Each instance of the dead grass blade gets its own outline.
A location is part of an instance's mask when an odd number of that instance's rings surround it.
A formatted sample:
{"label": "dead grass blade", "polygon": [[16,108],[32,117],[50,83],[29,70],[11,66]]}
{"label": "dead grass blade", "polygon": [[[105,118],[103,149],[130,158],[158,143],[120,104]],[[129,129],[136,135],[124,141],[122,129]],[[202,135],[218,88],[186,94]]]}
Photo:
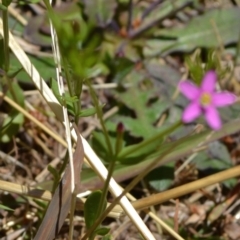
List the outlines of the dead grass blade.
{"label": "dead grass blade", "polygon": [[[54,194],[46,212],[42,222],[38,230],[34,240],[40,240],[44,239],[47,240],[51,240],[55,238],[61,228],[70,209],[72,197],[76,197],[71,193],[71,173],[69,165],[65,172],[63,177],[54,193]],[[80,135],[78,136],[76,149],[73,155],[74,170],[75,180],[75,185],[76,191],[79,187],[80,181],[80,174],[82,166],[84,159],[84,152],[82,143]]]}
{"label": "dead grass blade", "polygon": [[142,210],[147,208],[151,206],[157,205],[162,203],[173,198],[179,198],[179,197],[195,191],[206,187],[223,181],[231,178],[238,177],[240,176],[240,166],[236,166],[231,168],[212,175],[192,182],[183,185],[163,192],[149,196],[150,197],[143,198],[132,203],[136,210]]}

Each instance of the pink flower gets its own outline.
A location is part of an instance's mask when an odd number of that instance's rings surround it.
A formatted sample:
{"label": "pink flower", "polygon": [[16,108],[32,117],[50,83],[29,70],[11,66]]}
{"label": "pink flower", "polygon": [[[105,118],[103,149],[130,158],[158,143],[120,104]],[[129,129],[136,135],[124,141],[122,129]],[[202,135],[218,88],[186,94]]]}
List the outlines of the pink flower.
{"label": "pink flower", "polygon": [[233,104],[236,100],[236,96],[231,93],[226,91],[222,92],[216,92],[215,87],[217,80],[217,76],[215,71],[208,71],[203,78],[201,86],[199,87],[195,85],[190,81],[186,80],[187,81],[180,81],[179,88],[183,95],[191,101],[189,105],[185,109],[182,116],[182,120],[184,123],[188,123],[192,121],[198,117],[202,114],[204,114],[206,120],[209,126],[214,130],[220,129],[222,125],[220,117],[216,107],[222,107]]}

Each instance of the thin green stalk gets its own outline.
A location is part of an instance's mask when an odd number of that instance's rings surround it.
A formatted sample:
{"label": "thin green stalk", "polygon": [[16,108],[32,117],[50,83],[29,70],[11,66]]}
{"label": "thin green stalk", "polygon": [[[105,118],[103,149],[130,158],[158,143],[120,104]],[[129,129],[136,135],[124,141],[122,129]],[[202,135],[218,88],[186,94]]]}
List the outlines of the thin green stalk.
{"label": "thin green stalk", "polygon": [[[113,202],[104,212],[96,221],[91,228],[87,232],[83,237],[82,240],[86,240],[90,234],[92,232],[96,229],[98,225],[102,222],[115,206],[124,195],[128,192],[144,177],[153,169],[155,165],[161,161],[164,157],[175,149],[180,143],[178,142],[176,142],[173,146],[164,153],[163,153],[161,157],[156,159],[150,164],[147,167],[145,171],[140,174],[135,178],[131,181],[131,182],[117,198],[115,198]],[[184,137],[185,138],[189,136]]]}
{"label": "thin green stalk", "polygon": [[[108,170],[108,173],[107,178],[104,184],[98,210],[97,214],[98,218],[102,213],[104,211],[105,203],[104,205],[107,196],[109,185],[109,183],[113,173],[115,164],[117,159],[115,155],[113,154],[113,150],[108,132],[105,126],[103,118],[102,110],[100,106],[99,105],[98,100],[94,91],[90,83],[88,81],[87,84],[89,88],[91,97],[92,97],[94,104],[96,108],[97,113],[105,138],[106,142],[108,146],[111,159]],[[94,234],[93,230],[90,236],[90,239],[92,239],[94,235]],[[101,223],[100,221],[99,226]]]}
{"label": "thin green stalk", "polygon": [[115,155],[116,159],[119,153],[122,149],[123,145],[123,141],[124,127],[122,123],[119,123],[117,126],[116,132],[117,132],[115,147]]}
{"label": "thin green stalk", "polygon": [[102,195],[100,203],[97,214],[98,217],[103,213],[105,205],[104,203],[107,196],[109,185],[110,181],[114,171],[115,164],[117,160],[117,156],[120,150],[121,150],[123,137],[123,127],[121,123],[117,125],[117,136],[115,148],[115,153],[111,161],[110,162],[108,169],[108,174],[102,191]]}
{"label": "thin green stalk", "polygon": [[[118,125],[116,131],[117,132],[117,136],[115,148],[115,153],[110,162],[108,169],[108,174],[103,188],[99,206],[97,213],[97,217],[99,218],[104,211],[105,205],[105,201],[107,197],[108,190],[110,181],[114,171],[115,164],[117,160],[117,156],[122,147],[123,137],[123,124],[121,123],[119,124]],[[95,235],[93,231],[90,235],[89,239],[92,240],[93,240]],[[96,107],[99,108],[99,106]],[[98,110],[101,111],[101,109]],[[102,117],[102,116],[103,115],[99,116]],[[97,102],[96,104],[98,104]]]}
{"label": "thin green stalk", "polygon": [[[9,43],[9,34],[8,17],[8,11],[7,9],[3,11],[2,12],[3,27],[4,39],[3,37],[4,53],[4,69],[6,74],[8,73],[9,69],[9,51],[8,47]],[[2,2],[4,6],[8,7],[8,4],[6,0],[3,0]]]}
{"label": "thin green stalk", "polygon": [[130,0],[128,6],[128,15],[127,30],[128,34],[129,32],[130,31],[132,26],[132,22],[133,8],[133,4],[132,0]]}
{"label": "thin green stalk", "polygon": [[98,100],[94,91],[91,85],[87,80],[86,83],[88,85],[90,94],[93,100],[94,104],[96,108],[97,115],[99,119],[103,132],[108,148],[110,155],[110,157],[114,157],[113,150],[109,135],[108,136],[108,132],[105,126],[103,116],[101,107],[99,105]]}
{"label": "thin green stalk", "polygon": [[[104,211],[105,204],[105,200],[107,196],[109,185],[109,183],[113,174],[116,161],[116,158],[114,158],[114,161],[111,161],[108,169],[108,173],[107,178],[104,184],[101,197],[97,214],[98,218],[99,220],[99,218]],[[91,233],[89,237],[89,240],[93,240],[94,238],[94,231],[91,231]],[[100,225],[102,221],[99,221],[96,227],[96,228]]]}
{"label": "thin green stalk", "polygon": [[[64,72],[66,77],[66,80],[69,92],[71,97],[75,97],[75,93],[73,89],[72,84],[73,81],[77,81],[76,79],[72,79],[72,77],[70,73],[69,72],[67,60],[66,61],[65,57],[62,57],[63,61]],[[78,97],[78,101],[74,101],[73,103],[75,116],[75,120],[74,120],[77,125],[79,119],[78,114],[80,113],[81,109],[81,105],[79,104],[79,100],[80,96],[76,96]]]}
{"label": "thin green stalk", "polygon": [[110,180],[113,174],[116,161],[116,159],[113,160],[115,161],[111,161],[109,166],[108,169],[108,173],[107,178],[104,185],[102,192],[102,199],[101,199],[98,211],[98,214],[96,215],[100,216],[105,209],[104,208],[104,202],[107,196],[109,185]]}
{"label": "thin green stalk", "polygon": [[[110,163],[108,171],[108,175],[106,180],[104,186],[100,202],[97,216],[99,216],[98,220],[99,219],[103,219],[102,220],[105,218],[101,218],[104,206],[104,202],[106,198],[108,190],[109,183],[114,170],[115,163],[117,159],[116,155],[113,154],[113,151],[109,136],[103,120],[101,107],[100,109],[99,105],[98,100],[96,97],[95,93],[92,88],[89,82],[86,83],[89,87],[90,93],[92,97],[94,104],[96,108],[98,117],[100,121],[109,150],[110,154],[111,157],[112,155],[112,160]],[[164,131],[145,141],[141,144],[135,147],[137,148],[130,149],[120,157],[125,156],[142,148],[164,136],[168,133],[172,132],[173,130],[174,129],[181,125],[181,122],[179,121],[171,127],[171,128]],[[93,231],[89,231],[90,235],[89,234],[91,240],[92,239],[94,235],[94,229]],[[96,223],[94,224],[95,228],[100,225],[102,221],[100,220]],[[151,168],[156,164],[155,160],[149,167],[149,168],[153,169]],[[125,194],[121,194],[122,196]],[[132,187],[134,186],[129,186]]]}
{"label": "thin green stalk", "polygon": [[137,144],[133,147],[119,153],[118,157],[122,159],[123,158],[131,154],[140,150],[150,144],[156,141],[158,141],[162,138],[168,134],[169,134],[179,127],[180,125],[181,127],[182,123],[181,121],[178,121],[169,128],[166,128],[168,129],[162,131],[155,135],[151,138],[145,140],[138,144]]}
{"label": "thin green stalk", "polygon": [[5,0],[1,1],[6,8],[7,9],[2,11],[3,29],[4,38],[3,39],[4,57],[4,69],[5,73],[3,77],[3,82],[7,85],[10,92],[11,93],[14,100],[17,101],[17,99],[14,91],[12,87],[11,80],[8,76],[9,67],[10,67],[9,48],[9,34],[8,15],[8,10],[9,2]]}
{"label": "thin green stalk", "polygon": [[[79,104],[79,100],[80,96],[76,96],[75,91],[75,86],[71,86],[73,85],[72,82],[77,80],[72,78],[71,74],[69,70],[69,64],[67,60],[67,56],[63,56],[62,52],[61,51],[63,49],[60,49],[61,59],[62,59],[62,64],[64,71],[68,88],[69,93],[71,97],[77,97],[78,99],[78,100],[73,102],[74,112],[75,114],[74,119],[75,117],[74,121],[77,125],[79,119],[78,114],[80,113],[81,109],[81,105]],[[59,30],[59,25],[57,19],[57,17],[54,12],[48,0],[44,0],[44,2],[48,11],[49,18],[51,19],[56,31]],[[66,107],[66,99],[64,99],[64,95],[62,100],[65,107]]]}

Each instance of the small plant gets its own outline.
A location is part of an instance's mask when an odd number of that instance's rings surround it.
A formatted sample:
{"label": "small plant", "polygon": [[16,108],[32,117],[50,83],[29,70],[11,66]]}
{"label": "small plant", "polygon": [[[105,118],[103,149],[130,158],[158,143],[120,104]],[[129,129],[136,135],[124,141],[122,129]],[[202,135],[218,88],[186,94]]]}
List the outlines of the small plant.
{"label": "small plant", "polygon": [[[240,131],[239,108],[235,89],[224,85],[226,77],[234,82],[231,66],[222,63],[227,51],[235,52],[232,61],[238,65],[239,37],[238,26],[240,13],[238,8],[206,10],[200,14],[199,10],[202,5],[197,1],[178,0],[174,1],[154,1],[108,0],[88,0],[77,3],[65,2],[63,8],[53,7],[48,1],[44,0],[46,12],[41,21],[32,16],[24,30],[25,40],[40,46],[28,57],[9,32],[12,17],[7,15],[11,2],[5,0],[1,4],[3,25],[1,31],[0,48],[3,53],[0,57],[1,99],[0,109],[4,114],[0,134],[0,158],[4,160],[0,163],[6,178],[0,181],[1,190],[14,193],[14,206],[8,205],[7,201],[1,201],[0,209],[6,223],[16,220],[13,224],[4,224],[5,237],[10,237],[12,231],[21,238],[39,240],[61,239],[61,237],[88,239],[99,237],[103,239],[126,239],[132,236],[116,234],[105,219],[109,216],[119,217],[119,227],[123,223],[120,217],[126,214],[135,227],[134,238],[155,239],[155,235],[162,237],[172,236],[176,239],[195,239],[218,234],[219,227],[234,220],[224,219],[227,208],[236,200],[239,187],[235,178],[240,175],[240,167],[235,165],[237,137],[233,135]],[[27,98],[33,91],[27,91],[23,81],[43,95],[43,100]],[[174,208],[170,214],[158,206],[158,216],[152,208],[171,199],[178,199],[168,203],[168,209]],[[228,193],[219,190],[222,186],[210,190],[204,188],[223,181]],[[54,58],[44,59],[43,53],[47,55],[53,51]],[[187,212],[187,219],[180,219],[181,210]],[[192,192],[200,190],[201,202]],[[15,216],[14,208],[18,209],[23,216]],[[198,118],[202,114],[205,118],[208,126]],[[206,227],[205,221],[212,222],[213,228]],[[79,194],[83,195],[86,189],[87,198],[80,199]],[[83,214],[83,221],[78,221],[77,214]],[[19,8],[24,14],[25,9],[20,1]],[[18,195],[25,196],[24,201],[17,199]],[[147,221],[143,221],[144,214],[150,216]],[[226,227],[217,238],[225,235]],[[60,158],[59,148],[65,150]],[[18,184],[23,178],[27,180],[22,184]],[[44,119],[33,112],[44,115]],[[24,186],[35,181],[35,185]],[[33,123],[26,125],[26,119]],[[165,25],[170,22],[171,28]]]}

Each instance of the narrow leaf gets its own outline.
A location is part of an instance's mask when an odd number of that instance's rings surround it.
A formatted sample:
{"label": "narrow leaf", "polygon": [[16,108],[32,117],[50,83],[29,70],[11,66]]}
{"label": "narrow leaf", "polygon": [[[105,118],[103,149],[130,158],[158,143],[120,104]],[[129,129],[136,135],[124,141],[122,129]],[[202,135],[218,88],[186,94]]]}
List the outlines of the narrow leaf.
{"label": "narrow leaf", "polygon": [[[147,41],[144,50],[144,55],[149,57],[150,56],[155,56],[159,54],[165,54],[170,53],[176,51],[192,51],[194,48],[199,47],[213,48],[217,47],[221,44],[229,44],[238,42],[240,29],[238,25],[240,18],[240,12],[239,8],[232,8],[230,9],[226,9],[214,10],[210,11],[203,15],[195,18],[184,28],[177,28],[173,29],[161,30],[155,32],[155,37],[159,37],[159,39],[153,39]],[[163,38],[167,39],[171,40],[164,40]]]}
{"label": "narrow leaf", "polygon": [[2,209],[8,211],[14,211],[14,210],[4,205],[0,204],[0,209]]}
{"label": "narrow leaf", "polygon": [[97,219],[98,218],[97,214],[99,206],[100,200],[101,200],[102,192],[100,191],[96,191],[92,193],[88,196],[88,197],[84,205],[84,216],[87,229],[90,229],[91,227]]}
{"label": "narrow leaf", "polygon": [[85,12],[88,17],[95,25],[99,26],[104,27],[111,22],[113,15],[114,15],[117,4],[116,0],[108,0],[106,4],[106,1],[104,0],[84,0],[85,10]]}
{"label": "narrow leaf", "polygon": [[100,227],[102,228],[97,229],[95,232],[96,235],[100,235],[103,236],[109,233],[110,229],[105,227]]}
{"label": "narrow leaf", "polygon": [[95,114],[96,112],[96,108],[94,107],[92,108],[90,108],[82,110],[78,116],[81,117],[87,117]]}
{"label": "narrow leaf", "polygon": [[7,9],[7,7],[2,4],[0,4],[0,9],[4,11],[8,10]]}
{"label": "narrow leaf", "polygon": [[[71,188],[71,176],[70,167],[68,166],[61,181],[60,182],[54,194],[41,224],[34,239],[35,240],[51,240],[57,237],[57,235],[63,224],[68,213],[70,209],[71,201],[72,197]],[[79,189],[80,179],[80,175],[84,158],[84,152],[82,143],[80,135],[78,136],[76,149],[73,155],[74,170],[75,180],[75,184]]]}

